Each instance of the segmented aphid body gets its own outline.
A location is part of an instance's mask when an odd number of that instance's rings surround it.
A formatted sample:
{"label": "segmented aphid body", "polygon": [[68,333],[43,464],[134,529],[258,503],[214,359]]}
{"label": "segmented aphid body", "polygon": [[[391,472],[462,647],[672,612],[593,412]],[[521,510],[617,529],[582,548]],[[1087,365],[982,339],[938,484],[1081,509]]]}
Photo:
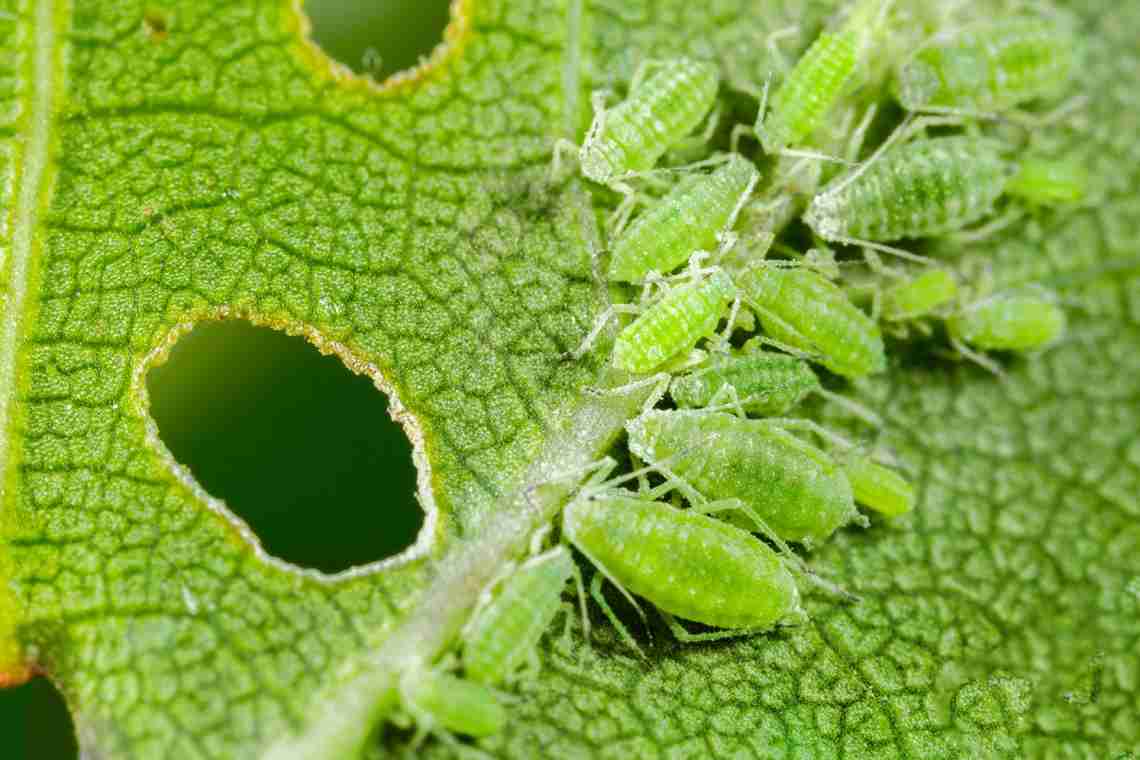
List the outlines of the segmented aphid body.
{"label": "segmented aphid body", "polygon": [[627,174],[651,169],[668,148],[693,131],[710,110],[715,99],[719,81],[717,69],[711,64],[683,58],[655,64],[656,71],[630,93],[625,101],[596,115],[594,122],[579,152],[580,167],[585,177],[593,181],[607,184]]}
{"label": "segmented aphid body", "polygon": [[781,415],[796,406],[808,395],[821,389],[818,378],[805,361],[785,354],[755,350],[712,357],[709,365],[675,378],[671,383],[670,395],[680,408],[699,408],[736,399],[741,400],[743,411],[763,416]]}
{"label": "segmented aphid body", "polygon": [[855,502],[887,516],[897,516],[912,511],[914,504],[914,490],[910,483],[896,471],[878,463],[867,457],[849,453],[843,459],[843,469],[847,476],[853,490]]}
{"label": "segmented aphid body", "polygon": [[1074,65],[1075,40],[1059,25],[1046,20],[1024,17],[999,22],[974,25],[952,34],[940,36],[914,53],[897,71],[896,94],[901,105],[910,110],[964,110],[982,112],[998,111],[1058,92],[1068,81]]}
{"label": "segmented aphid body", "polygon": [[1089,183],[1089,176],[1086,166],[1076,161],[1029,157],[1018,162],[1017,171],[1007,183],[1005,190],[1008,195],[1019,198],[1031,206],[1048,206],[1077,203],[1083,200],[1087,195]]}
{"label": "segmented aphid body", "polygon": [[737,276],[737,283],[745,303],[756,312],[767,334],[773,339],[790,347],[810,353],[813,359],[837,374],[853,378],[883,371],[886,367],[886,356],[881,332],[877,324],[855,306],[838,286],[808,269],[761,265],[749,269]]}
{"label": "segmented aphid body", "polygon": [[695,250],[713,250],[720,232],[727,230],[740,206],[757,182],[759,174],[751,162],[733,153],[724,165],[708,175],[690,175],[682,179],[672,191],[635,220],[613,246],[613,254],[608,275],[611,280],[626,282],[640,282],[652,271],[666,274],[684,263]]}
{"label": "segmented aphid body", "polygon": [[665,503],[615,495],[573,500],[563,512],[562,534],[614,583],[646,599],[666,613],[720,628],[764,629],[799,611],[799,595],[795,581],[779,556],[766,545],[738,527],[690,510],[679,510]]}
{"label": "segmented aphid body", "polygon": [[506,724],[506,713],[493,692],[488,686],[458,677],[437,669],[427,670],[410,670],[402,677],[400,690],[403,706],[415,720],[421,732],[441,727],[449,731],[476,737],[484,737],[500,732]]}
{"label": "segmented aphid body", "polygon": [[1027,351],[1045,347],[1057,340],[1064,334],[1066,323],[1065,313],[1051,296],[1044,292],[1025,292],[996,294],[973,303],[952,315],[947,321],[947,328],[951,337],[970,346],[984,350]]}
{"label": "segmented aphid body", "polygon": [[864,0],[855,6],[846,22],[834,32],[823,31],[791,70],[772,96],[768,113],[759,113],[755,129],[766,153],[778,153],[789,147],[803,144],[821,125],[824,119],[843,93],[856,70],[863,41],[869,34],[882,5],[881,0]]}
{"label": "segmented aphid body", "polygon": [[494,685],[514,674],[522,664],[534,655],[535,646],[562,606],[561,595],[574,572],[573,560],[565,547],[559,546],[527,561],[507,578],[491,601],[480,610],[471,627],[464,637],[463,663],[466,676],[477,682]]}
{"label": "segmented aphid body", "polygon": [[702,339],[714,333],[727,304],[735,298],[736,290],[731,278],[722,270],[716,269],[702,279],[680,285],[668,291],[657,301],[649,306],[638,318],[619,333],[613,349],[613,361],[616,368],[635,373],[649,372],[683,352],[690,350]]}
{"label": "segmented aphid body", "polygon": [[997,140],[964,136],[953,136],[911,141],[890,149],[876,160],[836,179],[815,196],[803,218],[816,234],[827,241],[844,242],[863,240],[879,242],[943,234],[960,230],[990,214],[997,199],[1003,192],[1015,166],[1004,158],[1005,146]]}
{"label": "segmented aphid body", "polygon": [[814,542],[826,540],[835,530],[857,518],[850,483],[840,467],[829,455],[793,435],[773,421],[743,419],[727,413],[702,411],[648,411],[626,424],[630,450],[647,462],[669,461],[669,470],[711,499],[740,499],[758,515],[777,536],[790,541]]}
{"label": "segmented aphid body", "polygon": [[882,307],[883,318],[889,321],[910,321],[931,315],[954,302],[958,296],[957,282],[952,273],[944,269],[931,269],[913,278],[906,280],[891,287],[884,292]]}

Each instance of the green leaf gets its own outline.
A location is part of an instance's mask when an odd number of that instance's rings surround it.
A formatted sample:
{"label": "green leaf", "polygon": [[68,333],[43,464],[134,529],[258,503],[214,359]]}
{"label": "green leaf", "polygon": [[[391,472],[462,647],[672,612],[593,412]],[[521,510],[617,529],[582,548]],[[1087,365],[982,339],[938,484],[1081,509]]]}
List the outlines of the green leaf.
{"label": "green leaf", "polygon": [[[4,56],[2,273],[0,578],[0,681],[45,671],[64,691],[86,752],[99,757],[289,756],[340,757],[357,748],[394,705],[397,675],[446,651],[483,586],[557,508],[557,498],[527,499],[517,489],[579,467],[604,452],[639,400],[584,395],[603,362],[563,362],[605,302],[590,269],[598,244],[591,204],[579,183],[545,181],[553,140],[580,134],[590,89],[627,76],[640,59],[684,52],[717,59],[733,84],[756,86],[769,70],[765,36],[794,23],[802,47],[833,3],[657,0],[468,0],[457,5],[446,48],[419,72],[380,89],[346,75],[303,40],[301,17],[289,2],[30,0],[0,17]],[[1078,86],[1090,102],[1051,131],[1091,167],[1098,193],[1089,208],[1030,221],[969,254],[992,263],[998,282],[1046,281],[1065,295],[1073,329],[1064,346],[1013,364],[1005,381],[905,351],[885,379],[858,386],[859,396],[886,416],[888,442],[915,470],[921,502],[908,519],[842,534],[812,555],[812,565],[863,597],[853,605],[809,595],[809,625],[735,642],[681,647],[658,635],[638,661],[603,629],[600,642],[545,646],[543,676],[522,686],[506,732],[479,745],[495,756],[1123,757],[1140,752],[1140,385],[1140,199],[1135,117],[1140,105],[1135,3],[1077,2],[1086,49]],[[142,376],[188,322],[235,315],[305,335],[388,390],[416,448],[426,532],[400,560],[328,578],[266,557],[251,534],[170,459],[148,418]],[[382,755],[407,738],[390,733],[370,747]]]}

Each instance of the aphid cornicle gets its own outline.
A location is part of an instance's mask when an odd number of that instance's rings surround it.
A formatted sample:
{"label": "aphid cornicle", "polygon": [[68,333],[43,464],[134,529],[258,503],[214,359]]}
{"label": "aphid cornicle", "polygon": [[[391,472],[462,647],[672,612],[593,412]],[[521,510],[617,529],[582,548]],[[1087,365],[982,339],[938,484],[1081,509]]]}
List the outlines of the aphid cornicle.
{"label": "aphid cornicle", "polygon": [[958,231],[990,214],[997,199],[1003,192],[1015,166],[1004,158],[1005,146],[997,140],[964,136],[953,136],[914,140],[895,147],[836,179],[814,197],[803,218],[815,233],[828,242],[858,243],[866,241],[891,241],[903,238],[930,236]]}
{"label": "aphid cornicle", "polygon": [[862,0],[854,5],[846,21],[835,32],[823,31],[791,70],[772,96],[767,114],[762,106],[754,128],[766,153],[774,154],[804,143],[821,125],[825,117],[838,100],[855,73],[864,41],[871,35],[877,22],[892,0]]}
{"label": "aphid cornicle", "polygon": [[[681,510],[661,502],[613,494],[575,499],[565,509],[562,522],[563,536],[585,555],[605,577],[622,589],[644,597],[665,613],[708,625],[731,629],[763,630],[800,611],[796,581],[775,551],[743,530],[693,510]],[[605,601],[595,592],[595,597],[611,617]],[[702,639],[702,635],[686,636],[674,628],[680,638]]]}
{"label": "aphid cornicle", "polygon": [[755,512],[779,538],[810,543],[826,540],[836,529],[858,518],[849,481],[832,457],[788,432],[776,422],[743,419],[727,413],[706,411],[648,411],[626,424],[630,450],[650,464],[669,460],[669,469],[699,492],[713,499],[738,499]]}
{"label": "aphid cornicle", "polygon": [[953,303],[958,295],[957,281],[948,270],[935,268],[890,287],[884,292],[882,302],[882,315],[885,320],[898,322],[919,319],[932,314],[943,307]]}
{"label": "aphid cornicle", "polygon": [[609,184],[629,174],[652,169],[666,150],[694,130],[711,109],[718,89],[719,77],[716,67],[711,64],[686,58],[650,63],[656,70],[643,81],[634,85],[625,101],[595,114],[593,123],[579,151],[579,161],[583,175],[595,182]]}
{"label": "aphid cornicle", "polygon": [[493,685],[509,678],[524,662],[533,657],[537,643],[563,605],[560,597],[575,569],[569,553],[564,547],[559,546],[527,561],[508,577],[488,604],[478,611],[473,623],[464,636],[463,660],[465,676],[477,682]]}
{"label": "aphid cornicle", "polygon": [[714,333],[728,303],[735,299],[736,289],[731,278],[723,270],[715,269],[704,278],[671,288],[656,302],[650,305],[638,318],[619,333],[613,348],[613,363],[619,369],[634,373],[648,373],[681,353],[691,349],[702,339]]}
{"label": "aphid cornicle", "polygon": [[1047,292],[1029,292],[995,294],[971,304],[953,314],[947,321],[947,329],[952,339],[983,350],[1027,351],[1045,347],[1059,339],[1065,331],[1066,322],[1065,313]]}
{"label": "aphid cornicle", "polygon": [[500,732],[506,724],[506,713],[491,689],[485,685],[454,676],[439,669],[422,670],[414,669],[406,672],[401,681],[400,693],[403,707],[414,719],[421,734],[439,727],[449,731],[476,737],[484,737]]}
{"label": "aphid cornicle", "polygon": [[1022,17],[974,25],[938,37],[920,48],[898,68],[895,90],[899,103],[907,110],[988,112],[999,111],[1060,91],[1068,81],[1074,65],[1075,40],[1061,25],[1042,18]]}
{"label": "aphid cornicle", "polygon": [[818,378],[804,360],[780,353],[751,350],[711,356],[708,365],[674,378],[670,386],[670,395],[680,408],[698,408],[735,401],[739,402],[743,411],[763,416],[773,416],[783,414],[797,405],[808,395],[822,390]]}
{"label": "aphid cornicle", "polygon": [[899,473],[874,461],[870,458],[855,454],[848,454],[842,458],[842,466],[851,484],[856,502],[879,513],[892,517],[907,513],[914,507],[914,491],[910,483]]}
{"label": "aphid cornicle", "polygon": [[608,276],[610,280],[625,282],[641,282],[652,271],[665,274],[687,261],[694,250],[712,250],[721,234],[726,232],[760,176],[753,163],[733,153],[723,165],[710,174],[690,175],[682,179],[672,191],[635,220],[613,246]]}
{"label": "aphid cornicle", "polygon": [[736,281],[744,301],[758,316],[767,334],[773,339],[791,348],[808,352],[812,358],[837,374],[853,378],[883,371],[886,367],[886,356],[881,332],[877,324],[855,306],[838,286],[816,273],[804,268],[784,268],[762,264],[748,269],[737,277]]}

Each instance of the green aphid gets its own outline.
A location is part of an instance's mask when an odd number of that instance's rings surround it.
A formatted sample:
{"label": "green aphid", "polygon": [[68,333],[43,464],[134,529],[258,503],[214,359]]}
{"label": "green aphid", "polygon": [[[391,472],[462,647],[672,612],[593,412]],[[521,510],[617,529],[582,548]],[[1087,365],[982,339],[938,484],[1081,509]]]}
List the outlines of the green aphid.
{"label": "green aphid", "polygon": [[949,270],[935,268],[927,271],[913,278],[905,280],[885,290],[882,299],[882,316],[886,321],[897,322],[912,321],[933,315],[956,301],[958,294],[957,280]]}
{"label": "green aphid", "polygon": [[783,268],[762,263],[748,269],[735,279],[745,304],[755,312],[768,336],[784,346],[803,352],[835,373],[854,378],[883,371],[886,367],[886,357],[881,331],[874,321],[855,306],[839,287],[815,272],[802,268]]}
{"label": "green aphid", "polygon": [[1022,200],[1030,206],[1050,206],[1079,203],[1087,197],[1090,180],[1088,171],[1084,164],[1073,160],[1059,160],[1033,157],[1021,160],[1015,173],[1006,184],[1006,193]]}
{"label": "green aphid", "polygon": [[1066,326],[1065,314],[1052,295],[1043,290],[1013,293],[999,293],[977,301],[956,312],[948,318],[946,325],[952,339],[981,350],[1018,351],[1029,351],[1046,347],[1063,337]]}
{"label": "green aphid", "polygon": [[900,474],[895,470],[880,464],[870,458],[852,453],[846,455],[841,459],[843,469],[850,482],[856,502],[879,513],[892,517],[904,514],[913,509],[915,499],[913,486]]}
{"label": "green aphid", "polygon": [[772,96],[767,114],[763,103],[758,115],[755,130],[766,153],[775,154],[784,152],[788,147],[803,145],[819,127],[852,80],[860,59],[861,49],[890,4],[892,0],[862,0],[855,5],[846,21],[835,32],[823,31],[791,70]]}
{"label": "green aphid", "polygon": [[401,680],[400,693],[403,707],[416,723],[419,735],[412,745],[416,745],[425,733],[441,729],[478,738],[492,735],[501,731],[506,724],[507,716],[494,691],[485,685],[454,676],[439,669],[407,671]]}
{"label": "green aphid", "polygon": [[564,547],[560,546],[526,561],[504,581],[498,591],[477,613],[471,625],[464,633],[463,661],[465,674],[471,680],[490,685],[495,685],[511,677],[525,664],[534,665],[536,645],[558,612],[567,606],[562,601],[562,592],[576,572],[572,558]]}
{"label": "green aphid", "polygon": [[707,411],[648,411],[626,424],[631,452],[651,464],[667,461],[671,472],[702,494],[714,500],[739,499],[766,524],[753,526],[757,530],[769,530],[781,539],[809,544],[825,541],[836,529],[858,519],[849,482],[841,467],[828,454],[796,437],[775,421],[744,419],[727,413]]}
{"label": "green aphid", "polygon": [[1057,24],[1042,18],[1022,17],[973,25],[951,33],[940,35],[919,49],[898,69],[894,92],[901,105],[909,110],[982,113],[999,111],[1061,91],[1067,83],[1074,67],[1075,41],[1070,33]]}
{"label": "green aphid", "polygon": [[[683,641],[711,640],[766,630],[785,619],[801,616],[798,588],[783,559],[775,551],[745,531],[692,509],[681,510],[664,503],[612,492],[578,497],[563,510],[562,535],[598,568],[591,593],[626,641],[637,648],[599,591],[603,575],[629,598],[630,593],[643,597],[667,615],[676,636]],[[706,634],[690,634],[671,620],[672,616],[730,630]]]}
{"label": "green aphid", "polygon": [[818,378],[805,361],[790,355],[772,352],[752,351],[713,356],[707,365],[673,379],[669,392],[676,404],[684,408],[699,408],[730,403],[739,403],[743,411],[762,416],[774,416],[783,414],[796,406],[808,395],[822,390]]}
{"label": "green aphid", "polygon": [[719,240],[726,241],[735,218],[758,181],[759,173],[751,162],[733,153],[723,165],[709,175],[697,174],[684,177],[671,192],[636,219],[614,245],[608,274],[609,279],[624,282],[642,282],[651,271],[669,273],[688,260],[695,250],[712,250]]}
{"label": "green aphid", "polygon": [[643,81],[637,75],[626,100],[611,108],[599,110],[579,151],[579,161],[583,175],[598,183],[611,184],[630,174],[652,169],[663,154],[673,145],[691,133],[707,115],[715,100],[719,82],[718,71],[714,65],[685,58],[647,64],[654,72]]}
{"label": "green aphid", "polygon": [[827,241],[857,245],[956,232],[992,213],[996,201],[1002,194],[1016,167],[1005,158],[1006,146],[998,140],[966,136],[952,136],[915,140],[892,148],[836,179],[814,197],[803,218],[815,233]]}
{"label": "green aphid", "polygon": [[722,270],[716,269],[706,276],[670,289],[657,301],[648,306],[635,321],[622,330],[615,342],[613,352],[613,363],[619,369],[638,374],[650,372],[668,361],[693,348],[702,339],[713,335],[726,307],[736,297],[736,289],[730,277]]}

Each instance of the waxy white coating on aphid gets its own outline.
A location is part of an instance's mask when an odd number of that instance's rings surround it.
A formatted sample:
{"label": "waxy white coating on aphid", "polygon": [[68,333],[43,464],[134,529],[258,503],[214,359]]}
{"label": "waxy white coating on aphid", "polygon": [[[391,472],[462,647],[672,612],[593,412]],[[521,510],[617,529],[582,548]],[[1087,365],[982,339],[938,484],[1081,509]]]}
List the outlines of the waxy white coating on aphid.
{"label": "waxy white coating on aphid", "polygon": [[957,31],[941,35],[917,50],[898,70],[895,91],[900,104],[908,110],[935,110],[981,112],[1000,111],[1037,98],[1058,92],[1068,82],[1074,63],[1075,39],[1059,25],[1041,18],[1023,17],[972,25]]}
{"label": "waxy white coating on aphid", "polygon": [[755,311],[769,337],[786,345],[809,353],[813,359],[837,374],[853,378],[883,371],[886,367],[886,357],[881,331],[877,324],[855,306],[839,287],[812,271],[801,268],[783,268],[762,264],[749,269],[737,277],[737,284],[746,304]]}
{"label": "waxy white coating on aphid", "polygon": [[621,103],[598,114],[579,152],[579,160],[583,175],[595,182],[607,184],[633,172],[642,172],[653,168],[661,156],[673,145],[692,132],[708,113],[714,102],[719,82],[718,70],[711,64],[685,58],[655,64],[656,70]]}
{"label": "waxy white coating on aphid", "polygon": [[656,302],[651,305],[618,335],[613,350],[613,361],[616,368],[635,373],[650,372],[672,358],[693,348],[698,341],[714,333],[727,304],[734,298],[736,291],[731,279],[724,270],[713,270],[706,278],[680,285],[668,291]]}
{"label": "waxy white coating on aphid", "polygon": [[799,594],[793,577],[775,551],[745,531],[703,514],[644,499],[605,494],[596,497],[575,499],[565,508],[562,524],[563,535],[604,573],[609,580],[648,600],[664,612],[704,624],[724,628],[765,629],[800,611]]}
{"label": "waxy white coating on aphid", "polygon": [[778,423],[740,418],[727,413],[702,411],[648,411],[626,424],[630,450],[647,463],[669,461],[669,469],[706,497],[717,500],[737,498],[744,502],[780,537],[788,541],[825,541],[836,529],[858,518],[850,485],[840,466],[827,454],[786,431]]}
{"label": "waxy white coating on aphid", "polygon": [[492,685],[507,679],[532,655],[539,640],[561,607],[561,594],[574,572],[573,560],[565,547],[559,546],[526,562],[506,579],[491,601],[479,611],[474,623],[464,637],[463,663],[466,676],[475,681]]}
{"label": "waxy white coating on aphid", "polygon": [[987,350],[1027,351],[1045,347],[1063,337],[1066,325],[1065,313],[1048,292],[1026,292],[997,294],[971,304],[953,315],[947,321],[947,330],[953,338],[976,348]]}
{"label": "waxy white coating on aphid", "polygon": [[484,685],[437,670],[409,670],[401,680],[401,697],[405,708],[416,721],[421,730],[441,727],[449,731],[479,738],[499,733],[505,725],[507,716],[492,690]]}
{"label": "waxy white coating on aphid", "polygon": [[[821,389],[818,378],[805,361],[786,354],[754,350],[710,357],[708,365],[675,378],[670,385],[670,395],[679,407],[696,408],[739,400],[744,411],[763,416],[771,416],[783,414],[800,403],[806,396]],[[733,395],[726,395],[729,388]]]}
{"label": "waxy white coating on aphid", "polygon": [[1015,167],[1003,157],[1006,148],[998,140],[965,136],[913,140],[888,150],[870,165],[860,166],[834,180],[813,199],[802,220],[824,240],[842,242],[853,239],[880,242],[942,234],[958,231],[990,214],[994,203],[1004,190]]}
{"label": "waxy white coating on aphid", "polygon": [[668,273],[687,261],[695,250],[713,250],[719,234],[725,231],[742,199],[757,182],[760,172],[747,160],[733,153],[725,164],[710,174],[691,175],[683,178],[673,190],[636,219],[614,245],[608,276],[612,280],[627,282],[640,282],[652,271]]}

